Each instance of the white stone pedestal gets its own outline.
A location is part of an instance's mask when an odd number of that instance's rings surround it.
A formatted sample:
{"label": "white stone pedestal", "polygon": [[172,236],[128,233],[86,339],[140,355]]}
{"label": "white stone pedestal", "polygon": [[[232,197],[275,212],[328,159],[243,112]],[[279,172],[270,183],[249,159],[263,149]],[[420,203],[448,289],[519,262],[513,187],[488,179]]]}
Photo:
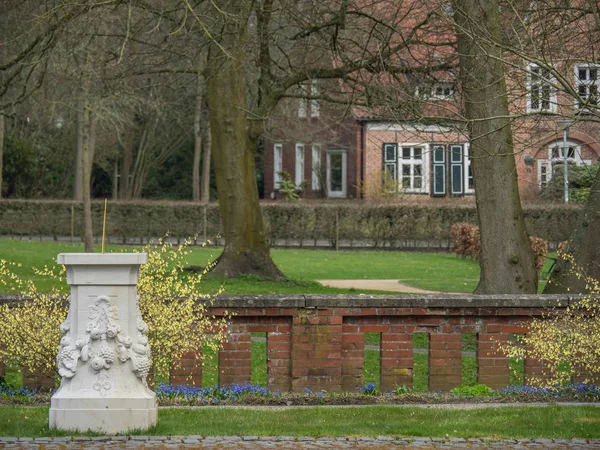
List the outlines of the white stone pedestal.
{"label": "white stone pedestal", "polygon": [[68,283],[71,287],[70,304],[67,318],[61,326],[62,337],[58,357],[58,366],[62,385],[52,397],[49,418],[49,427],[66,430],[93,431],[110,434],[122,433],[135,429],[147,429],[157,423],[157,408],[155,394],[147,387],[146,380],[151,361],[147,335],[148,328],[141,318],[137,300],[137,285],[139,266],[147,262],[147,253],[116,254],[67,253],[58,255],[58,263],[66,265]]}

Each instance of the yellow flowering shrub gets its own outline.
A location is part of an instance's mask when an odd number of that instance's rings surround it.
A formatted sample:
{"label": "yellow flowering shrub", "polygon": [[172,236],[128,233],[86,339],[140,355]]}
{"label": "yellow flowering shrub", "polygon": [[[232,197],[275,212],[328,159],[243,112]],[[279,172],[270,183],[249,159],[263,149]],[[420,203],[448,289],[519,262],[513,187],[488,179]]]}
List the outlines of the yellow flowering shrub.
{"label": "yellow flowering shrub", "polygon": [[229,315],[218,318],[208,315],[207,310],[215,296],[201,294],[201,279],[212,266],[205,267],[204,271],[188,273],[184,271],[186,255],[190,253],[188,241],[176,246],[162,241],[157,245],[148,245],[140,251],[148,253],[148,263],[141,266],[138,284],[139,305],[143,317],[149,328],[149,338],[155,372],[160,379],[166,379],[173,364],[177,367],[178,362],[185,353],[198,351],[207,347],[216,352],[226,338]]}
{"label": "yellow flowering shrub", "polygon": [[[9,287],[20,293],[14,301],[0,305],[0,361],[22,368],[31,373],[46,374],[56,370],[56,357],[61,336],[60,325],[66,318],[68,308],[67,297],[64,291],[54,288],[49,292],[40,292],[31,280],[24,280],[13,271],[18,264],[0,260],[0,291],[4,287]],[[33,269],[37,274],[48,276],[64,283],[65,279],[65,270],[62,266],[50,268],[46,267],[42,270]]]}
{"label": "yellow flowering shrub", "polygon": [[[189,240],[180,245],[172,245],[161,240],[158,245],[149,244],[140,251],[148,253],[148,263],[141,266],[138,282],[139,305],[142,316],[149,328],[148,335],[155,373],[160,379],[168,379],[172,366],[176,367],[182,355],[189,352],[196,352],[207,347],[216,350],[226,338],[228,315],[218,318],[208,315],[208,309],[214,296],[202,294],[200,284],[203,276],[210,267],[199,273],[188,273],[183,270],[185,258],[189,253]],[[57,370],[56,358],[61,336],[60,325],[66,318],[68,307],[64,266],[34,270],[37,274],[52,277],[63,289],[54,288],[49,292],[40,292],[31,280],[24,280],[13,272],[17,264],[0,260],[0,291],[10,289],[20,293],[14,301],[0,305],[0,361],[12,366],[20,367],[32,373],[46,373]]]}
{"label": "yellow flowering shrub", "polygon": [[587,276],[575,263],[571,255],[561,253],[559,257],[571,259],[573,269],[579,278],[584,278],[591,293],[578,297],[574,297],[569,305],[564,309],[554,309],[542,317],[534,319],[529,326],[530,331],[515,342],[510,342],[501,346],[502,350],[510,357],[522,360],[528,358],[541,359],[546,367],[544,376],[532,380],[532,384],[539,386],[552,386],[576,380],[585,383],[598,382],[600,378],[600,286],[598,281]]}

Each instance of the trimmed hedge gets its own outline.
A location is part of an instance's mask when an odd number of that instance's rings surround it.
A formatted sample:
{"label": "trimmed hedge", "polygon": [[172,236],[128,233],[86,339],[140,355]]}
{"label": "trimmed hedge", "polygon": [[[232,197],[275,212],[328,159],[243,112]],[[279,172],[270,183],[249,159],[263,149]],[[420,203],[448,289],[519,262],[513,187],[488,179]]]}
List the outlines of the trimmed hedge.
{"label": "trimmed hedge", "polygon": [[[272,245],[315,245],[316,241],[325,242],[334,247],[341,242],[345,246],[357,245],[399,248],[413,245],[414,241],[436,242],[445,247],[451,240],[451,225],[460,222],[477,224],[476,207],[461,205],[418,204],[390,205],[353,201],[333,202],[301,201],[296,203],[266,202],[261,204],[268,239]],[[196,235],[201,239],[205,236],[210,239],[222,233],[218,205],[213,203],[205,207],[191,202],[114,202],[109,203],[107,219],[107,236],[125,241],[133,239],[146,239],[164,236],[167,231],[171,237],[180,239]],[[80,202],[48,200],[0,200],[0,235],[68,237],[71,233],[73,219],[73,234],[77,237],[82,236],[82,207]],[[554,243],[566,240],[578,218],[579,208],[560,205],[542,205],[525,208],[527,225],[530,234]],[[94,235],[100,236],[102,229],[103,201],[94,201],[93,206]],[[203,228],[206,214],[206,230]]]}

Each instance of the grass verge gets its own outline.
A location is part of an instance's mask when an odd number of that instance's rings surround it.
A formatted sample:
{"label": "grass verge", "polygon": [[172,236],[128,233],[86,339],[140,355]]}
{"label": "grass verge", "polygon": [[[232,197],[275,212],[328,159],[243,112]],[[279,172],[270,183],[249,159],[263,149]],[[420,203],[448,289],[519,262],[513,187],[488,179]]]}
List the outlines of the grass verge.
{"label": "grass verge", "polygon": [[[357,408],[325,408],[253,409],[209,407],[199,408],[159,409],[159,424],[150,430],[131,434],[158,435],[191,435],[214,436],[234,435],[283,436],[401,436],[519,438],[600,438],[600,408],[591,406],[508,407],[475,409],[451,409],[392,406],[369,406]],[[61,436],[74,434],[48,429],[48,407],[1,406],[0,411],[0,436],[24,437]]]}
{"label": "grass verge", "polygon": [[[357,293],[356,289],[338,289],[325,287],[314,281],[321,279],[398,279],[411,286],[423,289],[457,292],[473,292],[479,278],[479,263],[468,259],[460,259],[449,253],[427,253],[384,251],[345,251],[294,249],[272,249],[272,256],[279,268],[290,278],[286,281],[277,283],[252,276],[226,280],[222,277],[206,277],[203,284],[204,293],[216,292],[223,283],[227,294],[266,294]],[[34,273],[30,267],[40,268],[55,265],[57,253],[83,251],[82,245],[76,244],[41,241],[0,240],[0,259],[23,264],[17,271],[21,276],[33,280],[41,290],[48,290],[53,282]],[[202,267],[221,253],[222,248],[212,247],[192,247],[188,260],[189,265]],[[107,252],[130,251],[137,247],[109,245]],[[360,291],[374,293],[385,291]],[[548,262],[545,271],[550,267]]]}

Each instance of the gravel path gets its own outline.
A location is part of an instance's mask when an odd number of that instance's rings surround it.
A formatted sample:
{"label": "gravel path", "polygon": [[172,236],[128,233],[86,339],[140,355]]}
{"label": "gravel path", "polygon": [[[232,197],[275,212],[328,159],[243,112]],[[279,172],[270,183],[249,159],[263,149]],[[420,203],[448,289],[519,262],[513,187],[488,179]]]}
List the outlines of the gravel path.
{"label": "gravel path", "polygon": [[0,438],[0,449],[39,450],[63,449],[67,450],[84,449],[88,450],[139,449],[245,449],[249,450],[266,449],[287,449],[308,450],[331,449],[370,449],[374,450],[395,449],[475,449],[481,448],[494,449],[600,449],[600,440],[572,439],[534,439],[500,440],[472,438],[448,438],[450,439],[420,437],[396,439],[388,437],[329,438],[295,437],[259,437],[255,436],[231,437],[173,436],[167,437],[153,436],[98,437],[48,438]]}
{"label": "gravel path", "polygon": [[379,280],[315,280],[325,286],[338,288],[364,290],[378,290],[403,293],[426,294],[439,294],[441,291],[434,291],[417,288],[403,283],[395,279],[383,279]]}

